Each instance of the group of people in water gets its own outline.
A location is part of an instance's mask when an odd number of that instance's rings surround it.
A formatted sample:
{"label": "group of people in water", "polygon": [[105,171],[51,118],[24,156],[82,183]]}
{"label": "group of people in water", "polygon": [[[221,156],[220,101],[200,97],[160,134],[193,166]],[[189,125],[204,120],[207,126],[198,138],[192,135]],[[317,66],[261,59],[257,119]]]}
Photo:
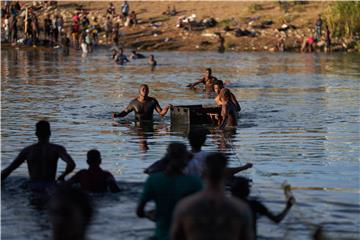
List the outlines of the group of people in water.
{"label": "group of people in water", "polygon": [[[263,214],[275,222],[280,222],[286,215],[294,202],[294,197],[288,198],[286,206],[282,212],[277,215],[270,212],[261,202],[248,198],[250,191],[249,179],[234,175],[252,167],[251,162],[242,166],[232,167],[227,166],[228,158],[220,152],[210,153],[201,149],[206,141],[208,130],[201,128],[195,128],[190,130],[188,137],[191,148],[190,152],[184,143],[174,142],[169,144],[165,156],[160,160],[155,162],[143,171],[150,176],[146,179],[136,210],[137,217],[146,218],[156,222],[155,239],[256,239],[256,218]],[[30,178],[29,187],[34,192],[47,193],[52,192],[49,209],[52,214],[52,230],[54,239],[84,239],[87,227],[91,220],[93,209],[88,196],[81,191],[101,193],[106,192],[122,192],[111,172],[101,169],[101,153],[95,149],[88,150],[87,157],[88,169],[81,169],[68,179],[65,178],[74,171],[76,164],[64,147],[50,142],[51,131],[49,122],[43,120],[36,123],[36,134],[38,142],[23,149],[11,164],[1,171],[2,182],[16,169],[26,161]],[[193,88],[199,84],[203,84],[206,90],[213,91],[218,94],[214,101],[221,107],[221,113],[216,120],[220,129],[237,125],[237,114],[241,108],[235,96],[229,89],[225,88],[223,82],[212,75],[212,71],[209,67],[201,79],[187,86]],[[139,90],[139,95],[121,112],[113,113],[113,117],[124,117],[130,113],[135,111],[135,122],[153,122],[153,111],[164,117],[173,105],[166,105],[163,109],[155,98],[149,96],[149,87],[145,84],[141,84]],[[56,177],[59,157],[66,163],[65,171]],[[155,209],[145,210],[150,201],[155,201]],[[225,192],[225,185],[230,186],[232,197],[227,196]],[[78,186],[81,190],[77,190],[73,186]],[[70,212],[66,216],[63,212]]]}
{"label": "group of people in water", "polygon": [[[217,106],[221,109],[220,114],[216,115],[211,114],[212,121],[221,129],[237,126],[238,113],[242,110],[234,94],[229,89],[224,87],[223,81],[218,79],[212,75],[212,71],[211,68],[207,68],[203,77],[199,80],[186,86],[190,88],[193,88],[199,84],[204,84],[204,90],[210,92],[215,92],[217,95],[214,100]],[[129,104],[122,112],[114,112],[112,115],[113,118],[121,118],[126,116],[133,111],[135,112],[135,120],[139,122],[153,121],[154,109],[161,117],[165,116],[168,110],[173,106],[169,104],[162,108],[156,98],[150,97],[149,94],[149,86],[145,84],[141,84],[139,88],[139,95],[129,103]]]}
{"label": "group of people in water", "polygon": [[[180,142],[169,143],[164,157],[143,171],[149,175],[144,185],[136,210],[137,217],[146,218],[156,222],[155,239],[256,239],[256,217],[263,214],[275,222],[280,222],[286,215],[294,202],[294,197],[288,199],[285,209],[277,215],[272,213],[259,201],[248,198],[250,192],[249,179],[233,175],[252,167],[250,163],[237,167],[227,167],[227,157],[221,153],[210,153],[202,150],[208,131],[199,127],[190,131],[188,138],[192,151],[188,151],[186,145]],[[94,212],[90,197],[83,192],[121,192],[122,190],[117,184],[113,175],[101,168],[101,155],[99,151],[94,149],[87,152],[87,159],[88,169],[81,170],[67,180],[65,179],[75,168],[76,164],[64,147],[50,142],[51,131],[49,122],[43,120],[36,123],[36,134],[38,142],[23,149],[12,163],[1,172],[2,182],[17,168],[26,160],[30,179],[29,184],[30,189],[37,193],[51,193],[52,197],[48,205],[51,216],[53,239],[85,239],[87,227],[91,221]],[[58,160],[60,157],[66,164],[65,171],[56,178]],[[148,201],[155,201],[155,209],[145,211]],[[224,189],[226,184],[230,186],[232,197],[227,196]],[[157,102],[153,100],[152,105],[158,108],[158,112],[166,112],[159,109]],[[72,186],[78,185],[79,189]]]}

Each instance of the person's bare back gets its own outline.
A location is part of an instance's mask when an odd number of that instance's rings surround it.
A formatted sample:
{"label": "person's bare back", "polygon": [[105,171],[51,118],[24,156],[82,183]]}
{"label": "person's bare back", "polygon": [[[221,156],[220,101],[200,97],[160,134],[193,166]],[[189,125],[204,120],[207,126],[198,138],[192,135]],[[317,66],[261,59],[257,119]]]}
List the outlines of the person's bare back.
{"label": "person's bare back", "polygon": [[252,229],[250,224],[251,222],[251,213],[248,207],[243,203],[232,198],[217,196],[212,196],[203,192],[200,192],[181,201],[177,207],[174,216],[175,220],[174,225],[178,226],[173,229],[173,235],[174,239],[186,239],[203,240],[220,239],[225,240],[248,239],[252,239],[251,235]]}
{"label": "person's bare back", "polygon": [[75,167],[75,163],[71,157],[66,151],[66,149],[62,146],[50,143],[49,140],[51,133],[50,128],[50,124],[46,121],[39,121],[36,125],[36,134],[38,138],[38,143],[32,145],[24,148],[10,165],[1,172],[1,179],[4,180],[16,169],[24,162],[27,161],[28,170],[29,176],[31,181],[44,182],[55,182],[57,169],[57,162],[60,157],[66,164],[66,170],[59,176],[57,180],[63,181],[65,176],[71,172]]}
{"label": "person's bare back", "polygon": [[23,154],[26,160],[28,168],[29,175],[31,180],[51,181],[55,181],[56,176],[57,164],[59,158],[68,159],[69,157],[64,147],[55,144],[49,143],[37,143],[23,149],[21,155]]}

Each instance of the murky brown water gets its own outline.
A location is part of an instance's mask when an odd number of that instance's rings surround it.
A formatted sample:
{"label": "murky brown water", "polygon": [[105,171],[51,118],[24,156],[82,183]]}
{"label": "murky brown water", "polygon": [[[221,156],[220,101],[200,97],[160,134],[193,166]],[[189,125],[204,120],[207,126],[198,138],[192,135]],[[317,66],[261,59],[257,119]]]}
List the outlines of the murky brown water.
{"label": "murky brown water", "polygon": [[[146,176],[142,172],[145,167],[162,157],[168,143],[175,141],[186,141],[186,133],[171,125],[169,117],[157,118],[153,128],[141,129],[132,124],[133,115],[129,115],[119,126],[114,126],[110,116],[111,112],[125,107],[131,98],[136,97],[138,85],[144,82],[150,84],[150,95],[155,96],[163,106],[168,102],[175,105],[186,104],[213,103],[204,93],[187,90],[184,85],[200,77],[205,67],[213,68],[214,75],[224,80],[238,98],[243,109],[239,125],[235,132],[215,133],[208,138],[205,149],[211,151],[223,151],[229,155],[232,166],[252,162],[256,168],[246,171],[245,175],[253,179],[253,195],[257,195],[273,212],[280,212],[284,206],[284,198],[280,184],[286,179],[293,187],[297,203],[282,224],[276,226],[266,219],[260,218],[258,230],[261,239],[309,239],[315,225],[322,225],[327,235],[334,239],[359,239],[360,218],[359,179],[359,124],[360,54],[309,54],[227,53],[223,55],[215,53],[189,53],[155,52],[159,65],[153,73],[146,65],[146,60],[138,60],[125,66],[118,66],[112,62],[107,50],[98,50],[86,58],[74,52],[67,58],[56,52],[26,51],[10,49],[1,52],[2,110],[2,167],[6,165],[15,158],[21,148],[35,141],[34,125],[39,119],[46,118],[52,123],[52,142],[63,144],[76,161],[79,169],[86,167],[85,158],[87,151],[92,148],[98,148],[103,156],[103,167],[112,171],[118,181],[122,181],[128,189],[125,193],[109,195],[98,199],[98,213],[90,230],[90,239],[141,239],[152,234],[153,223],[135,218],[134,208]],[[2,239],[49,239],[49,228],[46,214],[33,209],[29,202],[29,193],[23,192],[24,178],[28,173],[24,164],[8,178],[2,190]],[[59,171],[64,169],[61,163]]]}

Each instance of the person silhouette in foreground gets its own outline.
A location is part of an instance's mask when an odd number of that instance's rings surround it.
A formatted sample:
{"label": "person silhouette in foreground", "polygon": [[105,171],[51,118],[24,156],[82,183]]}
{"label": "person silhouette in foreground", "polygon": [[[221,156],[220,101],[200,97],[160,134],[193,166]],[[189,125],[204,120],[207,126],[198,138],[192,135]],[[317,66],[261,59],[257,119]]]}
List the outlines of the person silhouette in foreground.
{"label": "person silhouette in foreground", "polygon": [[284,218],[287,214],[294,203],[296,198],[292,197],[288,198],[285,209],[280,213],[276,215],[270,212],[261,202],[254,199],[249,199],[250,189],[250,183],[249,185],[250,180],[244,177],[236,177],[231,187],[231,192],[233,196],[237,198],[242,200],[248,204],[251,209],[253,216],[253,230],[256,237],[256,231],[257,229],[256,224],[257,218],[263,215],[267,216],[271,220],[276,223],[280,223]]}
{"label": "person silhouette in foreground", "polygon": [[55,185],[58,159],[61,158],[66,164],[66,170],[56,179],[59,181],[64,181],[65,176],[72,172],[76,166],[74,161],[63,146],[50,143],[49,141],[51,134],[50,125],[48,121],[43,120],[36,123],[36,135],[38,138],[38,143],[32,145],[24,148],[10,165],[1,172],[1,179],[4,180],[25,161],[27,162],[29,177],[30,175],[30,188],[33,190],[43,190]]}
{"label": "person silhouette in foreground", "polygon": [[126,108],[126,109],[119,113],[112,113],[112,117],[114,118],[119,117],[124,117],[134,110],[135,114],[135,121],[137,122],[141,122],[146,121],[151,122],[153,119],[153,113],[155,109],[159,114],[161,117],[165,116],[168,111],[171,105],[167,105],[163,110],[160,106],[157,100],[157,99],[148,96],[149,94],[149,89],[148,85],[144,84],[141,84],[139,88],[139,96],[131,101],[127,107]]}
{"label": "person silhouette in foreground", "polygon": [[52,235],[52,240],[82,240],[86,239],[86,233],[88,226],[91,222],[94,210],[92,204],[89,197],[82,191],[78,189],[71,188],[67,186],[61,186],[57,190],[53,196],[50,200],[48,207],[48,212],[50,216],[51,227]]}
{"label": "person silhouette in foreground", "polygon": [[68,180],[67,184],[71,185],[76,183],[80,184],[81,188],[86,191],[93,192],[104,192],[108,191],[108,189],[112,192],[119,192],[120,190],[113,176],[110,172],[104,170],[100,167],[101,161],[101,153],[97,150],[94,149],[87,152],[87,162],[90,168],[81,170]]}
{"label": "person silhouette in foreground", "polygon": [[[184,143],[170,143],[167,149],[167,156],[169,160],[165,170],[151,174],[147,179],[136,211],[137,215],[142,218],[146,217],[156,221],[156,226],[155,235],[156,239],[169,239],[169,233],[173,211],[178,201],[183,198],[202,189],[202,183],[199,177],[183,175],[183,170],[189,158],[189,154]],[[148,202],[154,200],[156,207],[156,212],[152,211],[145,212],[145,207]]]}
{"label": "person silhouette in foreground", "polygon": [[218,239],[227,240],[240,239],[244,240],[255,239],[252,229],[252,218],[251,211],[247,205],[242,201],[225,195],[224,188],[224,182],[225,176],[224,171],[227,164],[227,159],[222,153],[212,153],[206,157],[205,186],[203,190],[180,201],[176,207],[174,213],[171,231],[171,239],[175,240],[190,239]]}

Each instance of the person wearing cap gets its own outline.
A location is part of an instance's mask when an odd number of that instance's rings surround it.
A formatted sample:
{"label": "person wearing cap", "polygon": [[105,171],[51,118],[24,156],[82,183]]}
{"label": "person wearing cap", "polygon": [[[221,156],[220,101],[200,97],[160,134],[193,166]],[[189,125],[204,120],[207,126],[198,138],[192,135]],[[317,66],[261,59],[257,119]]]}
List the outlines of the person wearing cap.
{"label": "person wearing cap", "polygon": [[54,185],[56,177],[58,159],[61,158],[66,164],[66,170],[56,179],[59,181],[64,181],[65,176],[72,172],[75,168],[75,163],[64,147],[56,144],[50,143],[49,141],[51,134],[50,126],[49,122],[43,120],[36,123],[36,135],[38,138],[38,142],[23,149],[11,164],[1,172],[1,179],[4,180],[25,161],[27,162],[29,176],[30,178],[30,188],[34,190],[43,190]]}
{"label": "person wearing cap", "polygon": [[267,217],[271,220],[276,223],[280,223],[285,217],[294,203],[296,198],[290,196],[287,201],[286,206],[280,214],[274,214],[268,210],[268,208],[258,200],[249,198],[250,192],[250,182],[252,181],[244,177],[236,177],[233,181],[231,188],[232,197],[233,196],[245,202],[250,208],[252,212],[253,217],[253,221],[252,225],[255,237],[256,236],[257,226],[257,219],[262,215]]}
{"label": "person wearing cap", "polygon": [[201,190],[202,186],[201,178],[194,176],[187,176],[183,174],[183,170],[186,165],[189,158],[189,154],[184,143],[174,143],[169,144],[166,155],[169,160],[169,162],[164,171],[157,172],[149,176],[146,181],[143,190],[136,212],[138,217],[142,218],[146,217],[150,219],[154,219],[153,213],[145,211],[145,207],[149,201],[154,201],[156,206],[156,218],[155,216],[156,226],[155,235],[156,239],[169,239],[169,231],[171,224],[173,211],[177,203],[183,198]]}
{"label": "person wearing cap", "polygon": [[113,175],[108,171],[104,171],[100,166],[102,160],[101,155],[99,151],[95,149],[88,151],[87,156],[87,163],[90,168],[81,170],[68,180],[66,183],[70,185],[75,184],[79,184],[83,190],[91,192],[105,192],[109,190],[112,192],[119,192],[120,190],[117,184]]}

